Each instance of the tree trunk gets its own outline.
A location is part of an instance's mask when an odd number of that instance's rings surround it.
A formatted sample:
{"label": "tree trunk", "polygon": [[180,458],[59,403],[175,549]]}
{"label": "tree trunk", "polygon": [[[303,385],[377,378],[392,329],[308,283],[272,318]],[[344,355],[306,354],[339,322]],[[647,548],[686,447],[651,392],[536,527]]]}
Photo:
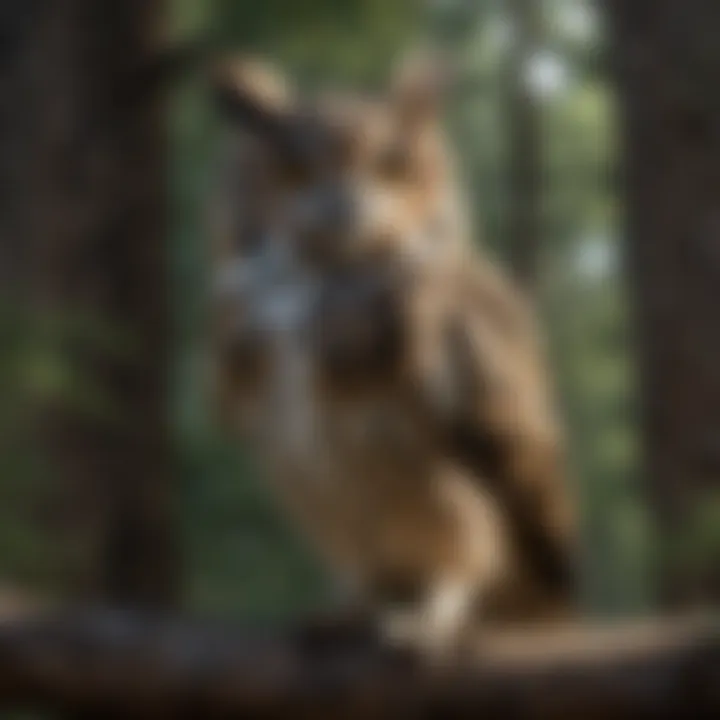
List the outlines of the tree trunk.
{"label": "tree trunk", "polygon": [[539,254],[542,230],[541,209],[541,179],[542,165],[539,109],[530,83],[529,72],[530,64],[539,47],[541,31],[540,5],[534,0],[510,0],[509,5],[513,37],[509,60],[506,116],[508,125],[509,160],[508,165],[509,196],[508,239],[510,267],[517,279],[529,294],[533,294],[537,291]]}
{"label": "tree trunk", "polygon": [[[697,511],[707,511],[712,502],[720,508],[720,284],[720,100],[716,89],[720,86],[720,4],[715,0],[611,0],[608,4],[612,56],[619,94],[624,160],[625,199],[627,207],[627,267],[635,311],[646,478],[649,498],[656,512],[661,540],[672,544],[699,531]],[[660,592],[662,602],[669,605],[720,601],[720,556],[706,546],[702,560],[699,547],[688,546],[684,555],[669,551],[664,553]]]}
{"label": "tree trunk", "polygon": [[[0,111],[4,130],[0,162],[3,183],[0,258],[21,286],[23,306],[42,319],[46,340],[62,351],[80,385],[71,402],[44,402],[39,410],[38,453],[48,455],[58,489],[59,544],[78,550],[68,583],[75,594],[123,603],[166,604],[174,593],[176,567],[171,513],[170,456],[166,424],[167,332],[164,182],[165,136],[161,103],[157,93],[138,92],[143,66],[153,58],[160,40],[162,6],[160,0],[21,0],[3,4],[2,13],[11,21],[0,44],[4,103]],[[108,332],[118,334],[118,348],[107,344],[102,337]],[[98,402],[104,403],[98,416],[92,414]]]}

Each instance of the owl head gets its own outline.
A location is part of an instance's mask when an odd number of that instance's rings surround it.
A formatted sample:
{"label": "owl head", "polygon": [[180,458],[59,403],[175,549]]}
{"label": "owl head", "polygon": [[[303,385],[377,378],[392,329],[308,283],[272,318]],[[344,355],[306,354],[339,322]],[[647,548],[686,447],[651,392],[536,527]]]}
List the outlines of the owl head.
{"label": "owl head", "polygon": [[234,177],[224,195],[235,220],[226,252],[238,256],[255,253],[270,243],[310,266],[323,267],[385,260],[437,262],[463,236],[462,219],[450,153],[441,128],[448,83],[444,67],[428,55],[414,55],[397,64],[385,88],[374,95],[352,92],[321,91],[311,95],[302,93],[271,63],[254,58],[234,57],[221,61],[214,69],[212,86],[219,108],[238,144],[239,153],[230,165]]}

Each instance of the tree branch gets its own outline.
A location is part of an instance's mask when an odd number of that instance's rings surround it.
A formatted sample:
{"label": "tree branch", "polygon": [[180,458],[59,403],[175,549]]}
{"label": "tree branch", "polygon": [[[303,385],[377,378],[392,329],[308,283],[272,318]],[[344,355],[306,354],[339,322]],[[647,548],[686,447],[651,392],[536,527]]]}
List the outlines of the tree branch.
{"label": "tree branch", "polygon": [[229,715],[300,716],[306,712],[327,717],[414,717],[429,712],[456,717],[470,711],[516,718],[601,718],[720,717],[720,638],[716,626],[705,621],[664,621],[629,625],[525,631],[488,636],[472,668],[436,674],[405,663],[380,646],[328,634],[323,645],[320,634],[282,629],[236,629],[188,620],[145,617],[118,612],[93,611],[52,617],[23,618],[0,623],[0,708],[26,706],[99,712],[105,717],[213,717]]}

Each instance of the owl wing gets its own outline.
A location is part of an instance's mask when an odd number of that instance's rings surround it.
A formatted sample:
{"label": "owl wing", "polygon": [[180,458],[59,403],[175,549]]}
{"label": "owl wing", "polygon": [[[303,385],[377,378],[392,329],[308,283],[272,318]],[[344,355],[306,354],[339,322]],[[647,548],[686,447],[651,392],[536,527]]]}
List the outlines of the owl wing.
{"label": "owl wing", "polygon": [[[526,570],[533,574],[538,586],[563,597],[570,593],[576,577],[575,562],[576,538],[574,508],[566,470],[564,440],[554,401],[543,345],[528,304],[500,271],[481,260],[464,265],[452,281],[443,283],[446,301],[440,322],[435,323],[436,370],[443,375],[429,394],[430,413],[450,455],[490,490],[504,511],[517,552]],[[432,379],[432,370],[424,376]]]}

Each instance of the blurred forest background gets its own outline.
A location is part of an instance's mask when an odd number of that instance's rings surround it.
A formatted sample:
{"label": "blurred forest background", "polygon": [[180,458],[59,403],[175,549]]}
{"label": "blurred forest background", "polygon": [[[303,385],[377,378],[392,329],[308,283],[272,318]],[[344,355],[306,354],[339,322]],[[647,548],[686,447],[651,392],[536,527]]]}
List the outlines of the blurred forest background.
{"label": "blurred forest background", "polygon": [[[717,250],[688,261],[678,249],[685,237],[667,233],[664,266],[685,274],[683,283],[636,271],[626,228],[649,241],[641,212],[624,224],[623,197],[651,203],[643,193],[623,196],[622,179],[643,184],[642,173],[621,170],[622,138],[634,143],[640,109],[622,115],[632,82],[618,93],[609,71],[638,23],[616,3],[606,3],[615,29],[609,33],[603,4],[580,0],[262,0],[185,0],[101,3],[64,1],[3,3],[2,74],[3,85],[0,215],[0,396],[0,589],[40,598],[99,597],[115,601],[146,600],[230,616],[277,616],[312,606],[324,592],[322,573],[278,513],[240,451],[210,423],[202,386],[206,267],[203,215],[217,144],[223,133],[201,77],[188,72],[165,93],[165,108],[130,89],[135,66],[156,49],[195,37],[209,37],[219,47],[258,51],[279,61],[300,83],[382,84],[397,53],[425,40],[444,47],[462,70],[448,109],[448,123],[473,200],[478,241],[534,292],[550,341],[553,365],[568,427],[584,527],[583,599],[589,614],[612,615],[647,612],[672,594],[667,587],[713,586],[714,600],[720,598],[719,410],[720,355],[707,298],[699,292],[685,312],[691,314],[704,302],[703,323],[667,324],[667,340],[658,342],[647,293],[639,292],[640,313],[633,314],[634,283],[661,283],[666,296],[693,287],[718,292],[720,221],[702,237]],[[718,128],[691,125],[706,122],[703,105],[680,136],[691,145],[653,166],[652,142],[673,144],[672,126],[652,134],[635,157],[676,187],[657,188],[659,255],[663,230],[698,214],[686,194],[701,186],[705,210],[720,201]],[[703,444],[703,500],[677,534],[667,515],[679,496],[661,492],[658,464],[689,494],[696,468],[681,464],[689,448],[667,439],[665,394],[673,417]],[[677,53],[696,46],[704,23],[720,33],[720,17],[711,2],[671,3],[656,3],[657,21],[644,36],[651,53],[677,30]],[[693,76],[700,96],[716,93],[720,53],[707,50],[703,76],[678,63],[662,89]],[[649,371],[651,355],[705,382],[692,396],[666,392],[662,372]],[[674,353],[686,340],[710,348],[700,367]],[[696,7],[694,25],[660,8]],[[645,119],[663,95],[649,83]],[[619,117],[629,118],[625,135],[618,130]]]}

